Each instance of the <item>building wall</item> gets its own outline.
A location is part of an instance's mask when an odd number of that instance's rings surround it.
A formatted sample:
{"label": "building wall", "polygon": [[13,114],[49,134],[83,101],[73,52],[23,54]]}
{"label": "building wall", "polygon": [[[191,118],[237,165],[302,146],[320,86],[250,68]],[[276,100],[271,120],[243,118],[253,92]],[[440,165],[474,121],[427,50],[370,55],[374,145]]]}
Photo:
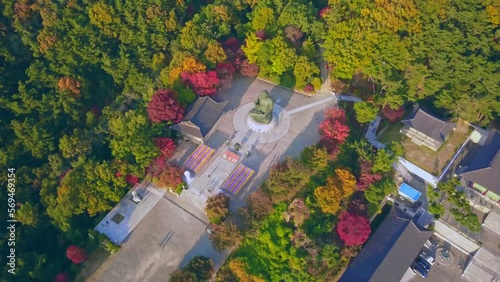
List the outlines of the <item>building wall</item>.
{"label": "building wall", "polygon": [[496,205],[500,205],[499,200],[500,202],[500,195],[497,194],[478,184],[473,182],[469,181],[468,186],[478,192],[489,202]]}

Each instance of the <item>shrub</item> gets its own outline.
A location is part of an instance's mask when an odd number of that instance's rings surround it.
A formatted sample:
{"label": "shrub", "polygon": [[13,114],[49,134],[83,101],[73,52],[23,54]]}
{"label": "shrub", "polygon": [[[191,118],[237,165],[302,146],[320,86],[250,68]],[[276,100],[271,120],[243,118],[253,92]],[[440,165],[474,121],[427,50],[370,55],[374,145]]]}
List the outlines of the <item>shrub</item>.
{"label": "shrub", "polygon": [[180,195],[183,190],[185,189],[183,189],[183,185],[182,183],[178,185],[175,191],[176,194]]}
{"label": "shrub", "polygon": [[79,264],[85,261],[87,257],[87,254],[85,250],[74,245],[70,245],[66,250],[66,257],[71,260],[74,264]]}
{"label": "shrub", "polygon": [[200,281],[205,281],[211,278],[214,272],[214,264],[212,260],[210,258],[202,256],[196,256],[189,262],[186,268],[186,270],[187,270],[195,274],[199,282]]}

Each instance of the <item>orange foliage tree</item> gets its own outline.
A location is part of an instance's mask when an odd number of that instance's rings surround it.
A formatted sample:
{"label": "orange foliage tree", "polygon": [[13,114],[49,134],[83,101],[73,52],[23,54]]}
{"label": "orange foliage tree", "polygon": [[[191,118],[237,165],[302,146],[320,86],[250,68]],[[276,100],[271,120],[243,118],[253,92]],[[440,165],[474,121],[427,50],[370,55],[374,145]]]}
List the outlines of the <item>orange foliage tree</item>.
{"label": "orange foliage tree", "polygon": [[77,80],[67,76],[60,78],[58,82],[58,89],[62,91],[68,91],[77,96],[80,94],[80,82]]}

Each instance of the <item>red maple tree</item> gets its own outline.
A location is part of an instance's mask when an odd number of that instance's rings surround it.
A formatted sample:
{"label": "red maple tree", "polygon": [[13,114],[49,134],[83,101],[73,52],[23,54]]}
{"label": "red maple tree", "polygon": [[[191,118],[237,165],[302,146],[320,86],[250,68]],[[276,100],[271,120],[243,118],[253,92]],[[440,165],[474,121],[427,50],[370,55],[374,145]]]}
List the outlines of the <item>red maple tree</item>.
{"label": "red maple tree", "polygon": [[362,197],[360,193],[358,192],[354,194],[353,198],[349,204],[348,209],[347,209],[349,213],[362,215],[366,215],[367,213],[367,203],[366,199],[360,198]]}
{"label": "red maple tree", "polygon": [[325,119],[324,120],[319,127],[321,138],[320,142],[326,148],[332,159],[335,158],[338,153],[338,147],[347,139],[350,130],[346,123],[346,118],[344,110],[335,108],[326,111],[324,115]]}
{"label": "red maple tree", "polygon": [[153,160],[146,169],[146,174],[150,174],[154,177],[156,177],[159,175],[166,165],[166,160],[164,156],[160,156],[153,159]]}
{"label": "red maple tree", "polygon": [[133,185],[137,185],[135,184],[139,183],[139,178],[137,176],[131,175],[126,175],[125,179],[128,184]]}
{"label": "red maple tree", "polygon": [[345,244],[349,246],[358,245],[363,244],[369,237],[371,230],[368,219],[363,216],[346,212],[344,212],[339,216],[339,221],[337,225],[337,231],[340,237]]}
{"label": "red maple tree", "polygon": [[249,77],[255,77],[257,76],[259,72],[259,68],[258,65],[249,63],[246,59],[241,62],[240,68],[239,70],[241,75]]}
{"label": "red maple tree", "polygon": [[222,43],[223,48],[232,49],[234,51],[236,51],[240,46],[241,45],[237,37],[231,37]]}
{"label": "red maple tree", "polygon": [[265,30],[261,29],[259,31],[258,29],[255,33],[256,37],[261,38],[259,39],[264,40],[266,39],[266,35]]}
{"label": "red maple tree", "polygon": [[201,96],[213,95],[217,92],[217,88],[219,84],[219,79],[215,71],[208,71],[210,72],[187,73],[185,72],[181,74],[181,79],[183,83],[191,87],[195,93]]}
{"label": "red maple tree", "polygon": [[160,138],[155,138],[154,141],[155,145],[159,148],[163,156],[168,159],[169,158],[174,154],[176,147],[175,142],[171,138],[163,137],[158,137]]}
{"label": "red maple tree", "polygon": [[158,123],[162,121],[177,123],[181,121],[184,115],[184,109],[181,105],[177,100],[173,91],[171,90],[159,89],[153,96],[147,107],[148,115],[149,119],[154,122]]}
{"label": "red maple tree", "polygon": [[71,260],[74,264],[79,264],[85,261],[87,257],[87,254],[85,250],[76,246],[77,245],[70,245],[66,250],[66,257]]}
{"label": "red maple tree", "polygon": [[344,110],[340,108],[333,108],[333,109],[326,110],[324,114],[325,120],[329,119],[334,120],[338,120],[343,123],[347,122],[346,121],[346,115]]}
{"label": "red maple tree", "polygon": [[326,119],[320,126],[320,130],[324,137],[325,138],[333,139],[340,143],[344,143],[347,138],[349,134],[350,129],[349,128],[346,124],[338,120],[336,120]]}
{"label": "red maple tree", "polygon": [[219,79],[219,89],[221,90],[230,88],[233,80],[233,74],[236,70],[233,64],[228,62],[222,62],[217,65],[216,70],[217,76]]}
{"label": "red maple tree", "polygon": [[318,16],[323,18],[327,15],[326,14],[332,9],[328,6],[324,8],[319,11]]}
{"label": "red maple tree", "polygon": [[303,90],[308,93],[310,93],[314,91],[314,86],[311,84],[307,84],[304,88]]}
{"label": "red maple tree", "polygon": [[361,175],[358,182],[357,183],[357,187],[358,189],[363,191],[367,189],[368,187],[374,183],[379,181],[382,179],[382,175],[380,174],[361,174]]}
{"label": "red maple tree", "polygon": [[390,123],[393,123],[399,120],[400,120],[404,113],[404,110],[402,106],[397,109],[391,109],[391,108],[387,106],[382,109],[382,113],[387,119]]}
{"label": "red maple tree", "polygon": [[55,278],[54,281],[57,282],[69,282],[70,280],[70,278],[68,274],[64,272],[62,273],[58,273]]}
{"label": "red maple tree", "polygon": [[366,160],[360,158],[359,160],[360,170],[360,175],[359,179],[357,183],[357,187],[358,189],[363,191],[369,187],[372,184],[381,180],[382,179],[382,175],[381,174],[373,173],[372,170],[372,163]]}

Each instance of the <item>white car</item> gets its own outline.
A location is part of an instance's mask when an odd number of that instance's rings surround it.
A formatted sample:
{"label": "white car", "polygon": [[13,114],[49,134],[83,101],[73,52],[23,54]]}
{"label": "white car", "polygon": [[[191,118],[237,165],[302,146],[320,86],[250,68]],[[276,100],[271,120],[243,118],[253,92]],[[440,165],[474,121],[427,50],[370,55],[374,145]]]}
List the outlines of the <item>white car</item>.
{"label": "white car", "polygon": [[431,265],[434,265],[435,261],[435,258],[429,255],[424,252],[423,251],[420,255],[420,257],[426,261]]}

